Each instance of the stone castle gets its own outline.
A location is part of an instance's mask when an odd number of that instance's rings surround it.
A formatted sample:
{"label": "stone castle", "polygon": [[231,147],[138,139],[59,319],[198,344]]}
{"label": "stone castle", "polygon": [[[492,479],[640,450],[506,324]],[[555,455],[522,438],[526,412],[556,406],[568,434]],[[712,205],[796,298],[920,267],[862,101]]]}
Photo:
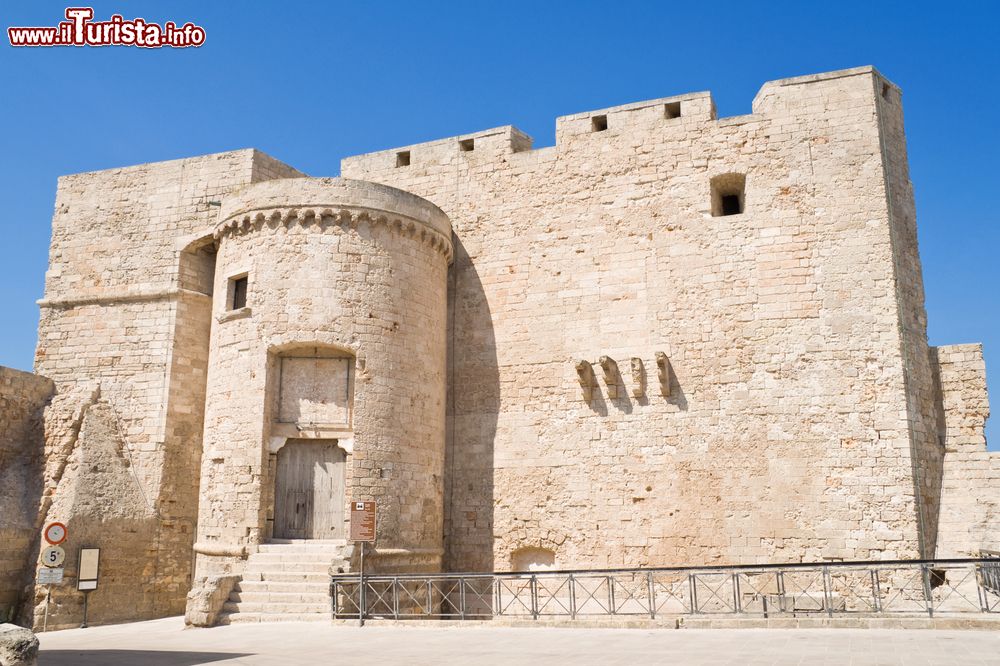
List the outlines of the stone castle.
{"label": "stone castle", "polygon": [[981,345],[929,347],[899,88],[868,67],[765,83],[748,115],[718,119],[710,93],[690,94],[560,117],[554,146],[533,150],[530,138],[510,126],[342,160],[342,178],[312,178],[253,149],[59,178],[34,374],[0,370],[0,610],[22,607],[22,619],[40,625],[47,589],[34,583],[43,525],[56,519],[68,525],[66,585],[51,588],[48,627],[79,625],[83,598],[73,585],[78,547],[101,547],[101,582],[89,601],[90,622],[115,622],[184,613],[193,624],[323,612],[328,570],[354,570],[360,549],[346,540],[350,501],[378,501],[377,541],[367,554],[377,571],[473,571],[948,557],[1000,549],[1000,454],[986,452],[984,428],[988,407]]}

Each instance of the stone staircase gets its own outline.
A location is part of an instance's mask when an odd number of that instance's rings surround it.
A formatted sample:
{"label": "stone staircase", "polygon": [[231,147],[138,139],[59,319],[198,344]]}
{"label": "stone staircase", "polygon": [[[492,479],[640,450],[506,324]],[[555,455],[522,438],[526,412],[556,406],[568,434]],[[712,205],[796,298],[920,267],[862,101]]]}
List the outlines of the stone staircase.
{"label": "stone staircase", "polygon": [[329,590],[331,568],[349,571],[349,547],[345,541],[289,540],[260,545],[258,552],[249,557],[241,580],[234,588],[219,617],[218,624],[228,624],[240,622],[294,621],[328,621],[332,619],[331,600]]}

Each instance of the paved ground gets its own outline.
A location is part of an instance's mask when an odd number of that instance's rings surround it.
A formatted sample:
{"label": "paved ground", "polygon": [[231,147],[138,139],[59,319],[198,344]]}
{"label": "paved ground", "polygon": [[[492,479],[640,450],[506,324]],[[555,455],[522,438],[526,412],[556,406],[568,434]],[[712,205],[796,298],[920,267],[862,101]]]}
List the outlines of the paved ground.
{"label": "paved ground", "polygon": [[742,665],[746,664],[931,665],[1000,665],[1000,631],[804,629],[639,629],[383,626],[334,626],[321,623],[246,624],[208,629],[184,629],[181,617],[148,622],[52,632],[41,635],[40,666],[194,666],[198,664],[239,665],[377,665],[520,664],[627,665],[639,664]]}

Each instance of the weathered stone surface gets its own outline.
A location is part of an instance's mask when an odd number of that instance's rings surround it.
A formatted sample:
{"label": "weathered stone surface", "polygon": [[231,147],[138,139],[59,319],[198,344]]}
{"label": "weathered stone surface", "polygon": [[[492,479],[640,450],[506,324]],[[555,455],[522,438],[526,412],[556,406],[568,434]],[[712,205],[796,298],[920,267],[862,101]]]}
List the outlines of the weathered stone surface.
{"label": "weathered stone surface", "polygon": [[0,666],[36,666],[39,642],[35,635],[29,630],[13,624],[0,624]]}
{"label": "weathered stone surface", "polygon": [[321,461],[323,475],[289,475],[297,483],[320,478],[350,499],[379,501],[378,542],[368,561],[375,570],[501,570],[524,565],[562,568],[902,558],[977,552],[998,547],[998,463],[981,436],[988,409],[979,347],[928,348],[923,290],[899,90],[870,67],[766,83],[746,116],[718,119],[708,92],[559,117],[554,146],[532,150],[530,138],[510,126],[343,160],[341,179],[309,178],[253,149],[60,178],[35,371],[54,380],[56,393],[45,413],[45,463],[36,522],[61,520],[70,526],[68,585],[53,594],[49,626],[78,624],[82,598],[73,588],[76,548],[99,544],[108,580],[90,597],[92,623],[180,613],[195,569],[200,582],[187,604],[192,623],[209,623],[223,587],[275,538],[325,497],[313,488],[275,488],[284,443],[335,440],[343,478]]}
{"label": "weathered stone surface", "polygon": [[34,559],[37,534],[37,515],[38,499],[42,491],[42,474],[44,455],[43,410],[54,389],[52,382],[44,377],[0,367],[0,622],[14,619],[24,593],[29,565]]}

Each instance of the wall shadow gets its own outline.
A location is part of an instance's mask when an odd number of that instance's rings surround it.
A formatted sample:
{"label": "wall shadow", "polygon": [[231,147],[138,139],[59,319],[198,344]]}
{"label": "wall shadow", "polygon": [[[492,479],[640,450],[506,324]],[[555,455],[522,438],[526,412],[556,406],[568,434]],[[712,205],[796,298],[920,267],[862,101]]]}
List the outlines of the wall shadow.
{"label": "wall shadow", "polygon": [[112,649],[72,650],[63,649],[53,650],[41,649],[38,662],[42,666],[105,666],[142,664],[144,666],[194,666],[201,664],[226,661],[255,655],[251,653],[195,652],[150,650],[116,650]]}
{"label": "wall shadow", "polygon": [[448,358],[447,433],[445,459],[445,525],[445,544],[444,567],[445,571],[492,571],[496,567],[493,558],[495,441],[500,400],[500,386],[496,342],[490,309],[479,274],[461,240],[453,235],[455,253],[448,277]]}

